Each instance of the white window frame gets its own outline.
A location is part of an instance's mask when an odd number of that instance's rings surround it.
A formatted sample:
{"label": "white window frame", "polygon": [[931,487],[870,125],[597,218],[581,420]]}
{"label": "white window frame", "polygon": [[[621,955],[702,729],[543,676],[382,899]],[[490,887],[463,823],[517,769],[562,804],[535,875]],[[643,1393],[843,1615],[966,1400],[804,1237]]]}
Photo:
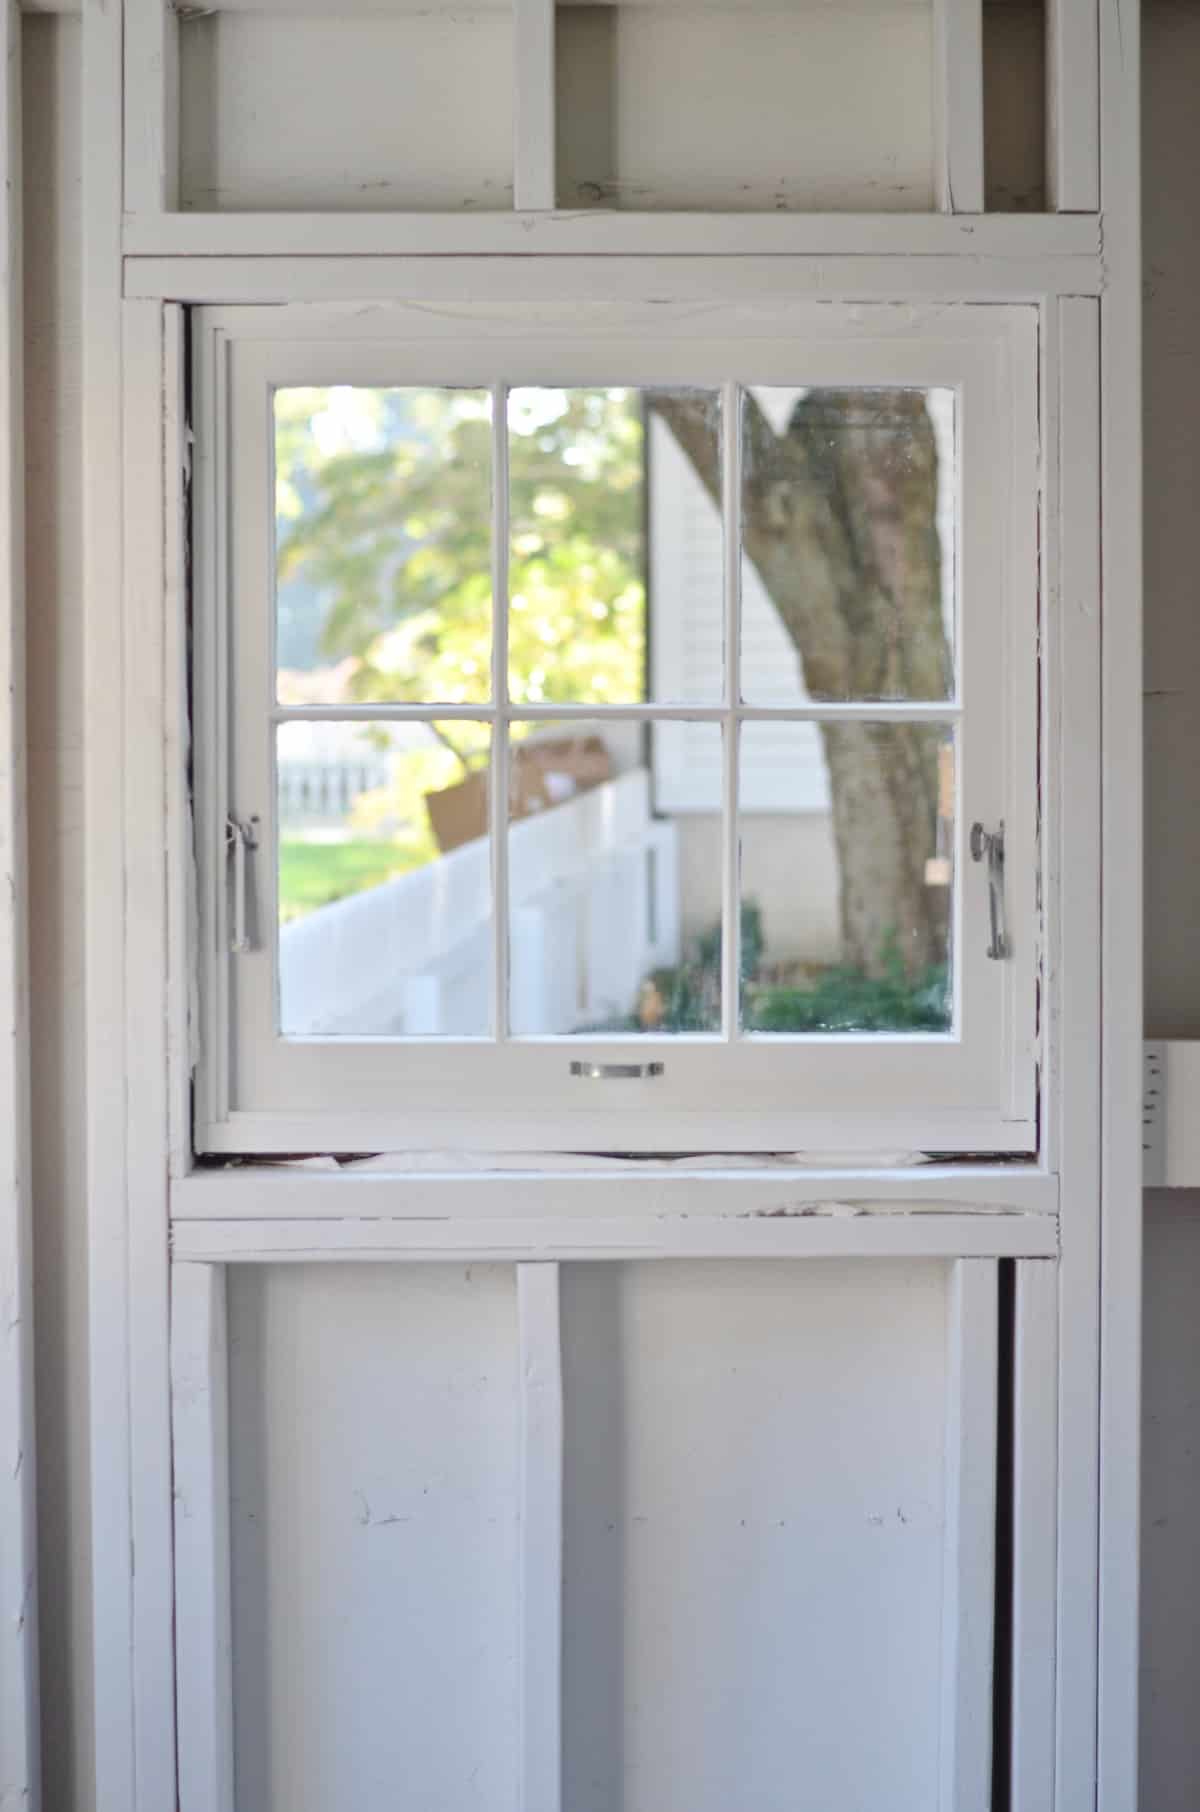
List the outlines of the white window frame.
{"label": "white window frame", "polygon": [[[1016,305],[768,304],[757,300],[699,308],[610,303],[582,308],[534,302],[510,309],[467,305],[448,314],[394,306],[349,319],[343,310],[206,308],[198,317],[194,414],[198,454],[195,650],[202,1030],[195,1136],[199,1151],[494,1149],[1035,1151],[1036,1143],[1038,493],[1036,309]],[[744,1039],[732,1048],[706,1038],[479,1040],[282,1039],[276,1036],[272,947],[230,958],[224,856],[226,815],[261,819],[261,922],[274,923],[274,791],[268,746],[273,538],[269,396],[276,384],[740,383],[950,386],[958,395],[961,499],[957,703],[944,706],[797,707],[796,715],[959,720],[960,757],[955,827],[957,1030],[943,1035],[842,1035]],[[987,959],[987,875],[966,854],[970,823],[1005,824],[1010,959]],[[598,1087],[569,1074],[571,1061],[640,1064],[663,1061],[654,1080]],[[727,644],[736,618],[736,572],[727,581]],[[737,897],[726,829],[726,914]],[[224,630],[231,620],[254,631],[229,645]],[[504,799],[503,762],[494,763],[494,801]],[[726,798],[737,780],[726,757]],[[735,977],[727,954],[726,997]]]}

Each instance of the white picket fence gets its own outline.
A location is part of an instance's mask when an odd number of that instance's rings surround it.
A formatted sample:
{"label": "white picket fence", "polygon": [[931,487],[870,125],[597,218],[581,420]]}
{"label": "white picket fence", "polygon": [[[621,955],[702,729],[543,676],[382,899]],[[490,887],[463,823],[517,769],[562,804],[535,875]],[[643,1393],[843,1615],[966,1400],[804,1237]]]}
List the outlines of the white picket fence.
{"label": "white picket fence", "polygon": [[[680,914],[677,827],[651,814],[649,773],[639,769],[511,826],[509,842],[510,912],[510,1021],[515,1034],[562,1033],[630,1013],[640,984],[651,970],[680,960]],[[477,839],[420,869],[320,909],[280,929],[280,1024],[285,1035],[472,1035],[489,1030],[492,935],[490,852],[487,838]]]}

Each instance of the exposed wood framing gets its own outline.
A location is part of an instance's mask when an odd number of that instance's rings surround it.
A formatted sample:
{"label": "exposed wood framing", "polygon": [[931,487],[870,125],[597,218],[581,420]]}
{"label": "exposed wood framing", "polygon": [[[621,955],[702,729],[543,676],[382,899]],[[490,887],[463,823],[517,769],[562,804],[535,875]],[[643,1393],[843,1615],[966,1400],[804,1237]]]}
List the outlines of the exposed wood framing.
{"label": "exposed wood framing", "polygon": [[556,172],[555,113],[555,28],[556,0],[514,0],[514,206],[519,210],[549,210],[555,207]]}
{"label": "exposed wood framing", "polygon": [[1048,0],[1046,60],[1047,191],[1049,205],[1061,211],[1088,212],[1099,207],[1099,94],[1098,7],[1095,0]]}
{"label": "exposed wood framing", "polygon": [[951,1258],[959,1256],[1051,1258],[1057,1254],[1056,1224],[1045,1216],[924,1214],[907,1212],[888,1215],[803,1213],[799,1215],[632,1219],[609,1213],[556,1225],[552,1218],[477,1220],[462,1218],[391,1220],[229,1220],[176,1223],[172,1243],[176,1259],[194,1262],[373,1261],[417,1260],[616,1261],[628,1259]]}
{"label": "exposed wood framing", "polygon": [[948,1303],[947,1415],[945,1449],[946,1495],[943,1598],[942,1699],[939,1812],[968,1812],[990,1806],[991,1791],[997,1396],[998,1271],[994,1261],[962,1260],[953,1268]]}
{"label": "exposed wood framing", "polygon": [[179,1749],[179,1812],[234,1812],[233,1722],[228,1451],[228,1402],[225,1270],[214,1265],[176,1264],[172,1274],[171,1376],[173,1407],[174,1476],[175,1610],[178,1633]]}
{"label": "exposed wood framing", "polygon": [[984,206],[983,65],[982,0],[933,0],[935,170],[937,203],[946,214],[981,214]]}
{"label": "exposed wood framing", "polygon": [[520,1812],[562,1812],[562,1678],[564,1415],[560,1319],[559,1266],[553,1262],[517,1266],[520,1397],[520,1772]]}
{"label": "exposed wood framing", "polygon": [[1057,1545],[1056,1526],[1058,1403],[1053,1384],[1057,1368],[1059,1267],[1019,1262],[1016,1268],[1014,1373],[1013,1535],[1011,1730],[1011,1812],[1053,1812],[1056,1648],[1055,1616]]}
{"label": "exposed wood framing", "polygon": [[12,0],[6,0],[0,18],[0,64],[4,81],[0,152],[0,1803],[36,1808],[40,1804],[32,1326],[32,1248],[27,909],[24,618],[24,505],[21,103],[21,21]]}
{"label": "exposed wood framing", "polygon": [[179,29],[177,11],[171,0],[124,0],[124,206],[131,215],[156,217],[177,206],[179,135]]}
{"label": "exposed wood framing", "polygon": [[1141,1086],[1143,1021],[1142,806],[1142,472],[1140,153],[1140,9],[1135,0],[1100,0],[1102,192],[1109,278],[1101,308],[1103,634],[1102,639],[1102,953],[1100,1388],[1098,1774],[1098,1812],[1124,1812],[1137,1801],[1141,1360]]}
{"label": "exposed wood framing", "polygon": [[1063,1252],[1060,1277],[1059,1404],[1067,1406],[1059,1422],[1059,1569],[1056,1803],[1061,1812],[1082,1812],[1094,1802],[1098,1448],[1099,1172],[1100,914],[1095,878],[1100,859],[1100,651],[1096,617],[1100,591],[1098,506],[1100,476],[1098,309],[1092,300],[1067,299],[1047,311],[1048,364],[1044,397],[1051,471],[1058,475],[1046,509],[1052,527],[1048,625],[1056,658],[1047,763],[1059,782],[1048,794],[1044,834],[1049,879],[1050,941],[1058,965],[1049,992],[1056,1005],[1049,1038],[1048,1084],[1055,1107],[1046,1137],[1062,1174]]}

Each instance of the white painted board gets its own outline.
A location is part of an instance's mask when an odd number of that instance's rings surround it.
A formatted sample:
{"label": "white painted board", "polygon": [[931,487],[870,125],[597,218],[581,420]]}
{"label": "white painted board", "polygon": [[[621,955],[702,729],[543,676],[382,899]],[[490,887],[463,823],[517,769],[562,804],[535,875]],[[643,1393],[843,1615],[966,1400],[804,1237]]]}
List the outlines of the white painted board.
{"label": "white painted board", "polygon": [[574,1812],[774,1812],[790,1807],[924,1812],[937,1803],[948,1267],[937,1263],[826,1262],[820,1265],[695,1263],[564,1268],[563,1338],[566,1417],[564,1730],[565,1804]]}
{"label": "white painted board", "polygon": [[306,1267],[231,1270],[229,1287],[231,1472],[236,1802],[240,1812],[408,1812],[516,1812],[518,1500],[517,1319],[514,1270],[497,1267]]}

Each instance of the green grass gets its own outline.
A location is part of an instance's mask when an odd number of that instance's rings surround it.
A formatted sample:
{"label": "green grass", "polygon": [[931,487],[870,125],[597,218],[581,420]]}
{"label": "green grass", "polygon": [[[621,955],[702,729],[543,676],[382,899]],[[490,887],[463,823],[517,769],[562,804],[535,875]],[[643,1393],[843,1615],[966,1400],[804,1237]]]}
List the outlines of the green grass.
{"label": "green grass", "polygon": [[427,848],[419,838],[393,841],[362,839],[339,842],[310,841],[297,837],[281,838],[279,853],[279,897],[281,921],[287,922],[354,893],[370,888],[421,865],[427,858]]}

